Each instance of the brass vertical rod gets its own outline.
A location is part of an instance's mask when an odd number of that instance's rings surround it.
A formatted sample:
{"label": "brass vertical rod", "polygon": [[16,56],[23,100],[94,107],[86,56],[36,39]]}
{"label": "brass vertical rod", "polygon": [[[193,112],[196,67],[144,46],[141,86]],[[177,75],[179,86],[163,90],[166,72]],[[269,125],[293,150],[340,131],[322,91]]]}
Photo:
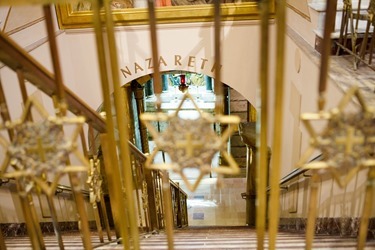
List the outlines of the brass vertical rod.
{"label": "brass vertical rod", "polygon": [[[92,205],[94,211],[94,215],[99,236],[100,242],[104,242],[103,236],[103,232],[99,213],[96,200],[95,201]],[[91,149],[91,153],[93,158],[92,163],[92,167],[95,167],[94,162],[96,154],[95,149],[95,144],[94,140],[93,129],[91,125],[89,125],[89,139],[91,143],[92,148]],[[82,147],[85,153],[85,155],[88,159],[88,149],[84,134],[83,127],[80,132]]]}
{"label": "brass vertical rod", "polygon": [[66,112],[67,108],[67,105],[65,99],[65,87],[64,87],[62,75],[57,47],[55,32],[54,31],[51,7],[50,5],[44,5],[43,9],[45,14],[47,30],[48,35],[49,45],[53,66],[55,79],[55,83],[57,84],[57,94],[59,105],[58,107],[60,112],[59,115],[64,116]]}
{"label": "brass vertical rod", "polygon": [[85,134],[83,128],[83,126],[80,131],[81,144],[82,146],[83,153],[86,159],[87,158],[88,160],[88,149],[86,141]]}
{"label": "brass vertical rod", "polygon": [[16,71],[19,84],[22,98],[24,105],[27,102],[28,96],[25,84],[25,80],[23,71],[21,69],[17,69],[17,71]]}
{"label": "brass vertical rod", "polygon": [[45,248],[43,237],[42,229],[40,228],[38,216],[36,213],[34,203],[33,198],[31,194],[29,194],[27,195],[28,203],[28,208],[34,224],[35,232],[36,235],[38,239],[40,245],[42,249]]}
{"label": "brass vertical rod", "polygon": [[257,162],[256,164],[256,157],[257,151],[255,145],[246,145],[247,149],[246,178],[246,192],[248,196],[246,200],[246,222],[249,226],[253,226],[252,227],[256,225],[256,201],[255,203],[256,186],[255,179]]}
{"label": "brass vertical rod", "polygon": [[315,222],[317,214],[317,209],[319,182],[319,175],[315,172],[313,172],[310,181],[311,181],[310,188],[309,208],[307,225],[306,230],[306,244],[305,249],[307,250],[311,250],[312,248],[314,238],[315,230]]}
{"label": "brass vertical rod", "polygon": [[39,223],[38,215],[37,215],[33,201],[32,195],[30,194],[27,195],[28,202],[27,209],[30,210],[30,214],[34,223],[34,227],[35,233],[40,245],[41,249],[45,249],[45,245],[44,243],[42,231],[40,226]]}
{"label": "brass vertical rod", "polygon": [[143,230],[142,212],[142,208],[140,204],[139,191],[138,192],[139,188],[138,184],[139,182],[139,178],[137,168],[140,166],[137,166],[137,160],[134,154],[130,155],[132,156],[128,155],[133,159],[131,161],[133,166],[132,167],[134,172],[136,172],[132,175],[133,179],[135,194],[137,204],[136,202],[136,204],[138,208],[137,210],[138,212],[139,223],[140,223],[139,227]]}
{"label": "brass vertical rod", "polygon": [[166,224],[163,218],[165,218],[164,206],[163,199],[163,192],[162,177],[162,173],[161,171],[157,171],[157,180],[156,178],[157,185],[158,201],[159,215],[160,213],[159,217],[161,228],[165,229]]}
{"label": "brass vertical rod", "polygon": [[108,216],[103,194],[101,194],[101,197],[100,202],[101,208],[103,219],[104,225],[106,229],[107,236],[109,241],[113,241],[112,240],[110,229],[108,218]]}
{"label": "brass vertical rod", "polygon": [[148,0],[148,10],[150,22],[150,31],[151,45],[153,64],[154,70],[153,79],[154,91],[157,99],[156,104],[157,111],[160,111],[161,107],[161,102],[160,97],[161,99],[162,88],[160,70],[159,60],[158,49],[158,44],[156,30],[156,20],[155,7],[154,0]]}
{"label": "brass vertical rod", "polygon": [[96,149],[96,145],[95,141],[94,130],[92,126],[90,125],[89,124],[88,134],[88,138],[90,143],[91,148],[86,149],[89,151],[90,151],[91,155],[93,155],[93,156],[97,154]]}
{"label": "brass vertical rod", "polygon": [[[2,119],[4,123],[11,120],[7,103],[5,94],[3,88],[1,80],[1,77],[0,79],[0,114]],[[8,129],[7,131],[9,136],[10,141],[12,141],[14,137],[14,133],[12,129]]]}
{"label": "brass vertical rod", "polygon": [[112,118],[111,95],[109,85],[109,79],[106,60],[106,52],[104,46],[104,38],[102,32],[104,32],[100,14],[100,6],[97,0],[93,2],[95,37],[97,45],[97,52],[99,60],[99,65],[102,89],[104,107],[107,119],[106,120],[107,134],[101,134],[100,139],[103,152],[103,156],[105,168],[105,173],[108,180],[108,188],[110,197],[111,207],[117,236],[119,234],[121,238],[125,249],[130,249],[129,232],[128,234],[127,220],[123,196],[122,183],[118,159],[116,146],[114,122]]}
{"label": "brass vertical rod", "polygon": [[[77,175],[78,174],[70,172],[68,175],[72,190],[73,196],[76,206],[78,217],[79,229],[81,233],[83,245],[85,249],[90,249],[92,248],[89,224],[88,223],[88,219],[87,214],[85,208],[85,204],[80,188],[80,180]],[[60,104],[59,99],[55,94],[53,97],[52,95],[53,104],[55,109],[56,115],[62,115],[61,110],[62,109],[59,109],[61,102]],[[69,157],[66,161],[66,164],[70,164],[70,160]]]}
{"label": "brass vertical rod", "polygon": [[[96,200],[92,203],[92,205],[93,211],[97,229],[100,241],[101,242],[103,243],[104,242],[102,229],[101,222]],[[89,158],[87,145],[84,132],[82,127],[80,132],[80,136],[81,140],[82,148],[84,152],[85,157],[88,158]],[[95,154],[92,154],[93,159],[90,160],[90,164],[91,164],[89,172],[90,171],[91,173],[91,168],[96,168],[94,160],[96,159]],[[92,131],[92,126],[89,125],[89,131]],[[90,139],[92,139],[91,136]],[[91,198],[90,201],[91,203]]]}
{"label": "brass vertical rod", "polygon": [[[101,145],[103,154],[103,158],[107,176],[108,182],[108,187],[110,194],[110,198],[112,211],[114,219],[115,228],[121,236],[124,249],[130,249],[130,240],[128,236],[129,232],[127,225],[127,218],[125,214],[125,210],[123,202],[123,192],[121,186],[121,180],[115,183],[112,183],[121,177],[118,171],[118,163],[116,159],[112,153],[114,153],[110,143],[112,140],[110,135],[106,134],[101,134],[100,137]],[[113,176],[117,174],[117,176]]]}
{"label": "brass vertical rod", "polygon": [[279,211],[280,189],[279,185],[282,155],[281,156],[282,144],[283,115],[284,89],[284,69],[285,47],[285,35],[286,19],[285,15],[286,9],[286,0],[279,0],[275,2],[277,3],[276,10],[277,34],[276,44],[276,67],[275,90],[274,116],[273,135],[273,146],[272,151],[273,153],[271,177],[270,185],[271,187],[270,194],[269,217],[269,250],[275,249],[277,237],[279,221]]}
{"label": "brass vertical rod", "polygon": [[[150,232],[151,230],[152,232],[151,228],[149,216],[149,211],[148,200],[144,199],[143,198],[143,197],[147,197],[148,198],[147,186],[147,182],[146,181],[145,176],[143,176],[142,187],[142,199],[143,203],[142,203],[144,211],[145,222],[146,226],[146,231]],[[143,165],[142,167],[144,168],[145,166]]]}
{"label": "brass vertical rod", "polygon": [[[24,72],[20,69],[19,69],[16,71],[19,84],[22,98],[23,102],[24,106],[25,105],[28,99],[28,96],[26,87],[25,83]],[[32,115],[30,112],[27,117],[28,121],[32,121]]]}
{"label": "brass vertical rod", "polygon": [[100,217],[98,209],[96,200],[93,204],[94,217],[96,222],[96,225],[99,237],[101,243],[105,243],[104,242],[103,232],[100,219]]}
{"label": "brass vertical rod", "polygon": [[360,224],[357,250],[361,250],[365,249],[366,242],[368,230],[369,220],[370,216],[371,216],[373,200],[375,195],[374,193],[375,179],[375,167],[371,167],[369,170],[368,174],[366,190],[362,215]]}
{"label": "brass vertical rod", "polygon": [[85,209],[85,205],[83,197],[81,192],[80,185],[80,181],[76,173],[69,173],[69,180],[71,184],[73,192],[73,196],[76,204],[77,210],[79,217],[80,233],[81,231],[82,237],[83,245],[85,249],[92,249],[90,230],[88,222],[88,218]]}
{"label": "brass vertical rod", "polygon": [[54,205],[53,197],[49,194],[46,195],[49,208],[51,215],[52,223],[56,238],[57,238],[58,243],[60,250],[62,250],[64,249],[64,245],[58,223],[58,220],[56,212],[55,203]]}
{"label": "brass vertical rod", "polygon": [[329,60],[331,52],[331,42],[332,44],[331,36],[332,30],[334,26],[336,15],[336,10],[337,0],[327,0],[327,5],[326,9],[324,29],[322,46],[321,59],[321,65],[319,77],[319,83],[318,94],[319,92],[318,106],[319,110],[323,110],[325,105],[325,94],[327,82],[328,69],[329,65]]}
{"label": "brass vertical rod", "polygon": [[221,45],[220,47],[221,41],[221,1],[219,0],[215,0],[214,3],[214,45],[215,61],[214,65],[215,73],[215,89],[214,87],[216,97],[215,110],[216,115],[221,115],[223,112],[223,98],[224,93],[222,84],[221,79]]}
{"label": "brass vertical rod", "polygon": [[156,191],[155,180],[154,176],[155,176],[152,171],[156,171],[155,170],[151,170],[146,168],[144,168],[145,172],[145,179],[147,187],[145,188],[147,188],[146,193],[147,191],[148,213],[149,222],[150,228],[149,226],[149,231],[154,231],[152,230],[158,229],[158,225],[157,208],[155,200],[156,200],[156,196],[155,191]]}
{"label": "brass vertical rod", "polygon": [[129,141],[129,133],[125,115],[126,111],[124,102],[125,98],[124,93],[121,89],[119,75],[119,70],[116,46],[110,1],[105,0],[105,7],[107,35],[111,68],[110,66],[114,93],[114,98],[119,136],[121,172],[123,179],[127,201],[126,206],[128,210],[129,223],[133,246],[136,250],[140,248],[139,241],[139,235],[133,191],[134,184],[132,180],[132,171],[130,159],[130,153],[128,141]]}
{"label": "brass vertical rod", "polygon": [[174,249],[173,230],[174,225],[173,222],[172,205],[171,194],[170,188],[169,175],[167,171],[163,171],[162,176],[162,188],[164,200],[163,204],[164,206],[164,212],[166,223],[166,228],[168,243],[168,248],[169,250],[173,250]]}
{"label": "brass vertical rod", "polygon": [[259,150],[257,150],[257,208],[256,221],[257,243],[257,250],[264,250],[264,243],[266,227],[266,219],[267,197],[266,191],[268,171],[268,152],[267,139],[268,121],[267,117],[268,109],[268,74],[269,36],[270,0],[263,0],[259,3],[261,10],[261,27],[260,70],[260,78],[261,112],[257,113],[260,115],[260,119],[256,119],[259,124],[257,126],[257,142]]}
{"label": "brass vertical rod", "polygon": [[4,238],[1,229],[0,231],[0,249],[2,250],[6,250],[7,249],[6,246]]}
{"label": "brass vertical rod", "polygon": [[[159,205],[160,203],[160,209],[162,216],[162,218],[166,218],[166,208],[165,210],[166,205],[164,205],[165,199],[168,199],[164,197],[163,188],[163,180],[164,176],[162,171],[158,171],[159,175],[158,176],[158,182],[159,188],[160,200]],[[167,221],[163,219],[164,228],[166,228],[166,223]],[[172,206],[169,206],[170,211],[172,212]],[[171,202],[171,199],[170,200]]]}
{"label": "brass vertical rod", "polygon": [[46,249],[44,243],[43,238],[40,238],[39,232],[37,228],[41,229],[40,228],[39,225],[39,221],[32,215],[32,211],[34,207],[29,198],[28,194],[25,194],[25,192],[21,185],[19,180],[16,180],[17,191],[18,191],[20,199],[22,209],[25,221],[26,226],[28,233],[33,249]]}

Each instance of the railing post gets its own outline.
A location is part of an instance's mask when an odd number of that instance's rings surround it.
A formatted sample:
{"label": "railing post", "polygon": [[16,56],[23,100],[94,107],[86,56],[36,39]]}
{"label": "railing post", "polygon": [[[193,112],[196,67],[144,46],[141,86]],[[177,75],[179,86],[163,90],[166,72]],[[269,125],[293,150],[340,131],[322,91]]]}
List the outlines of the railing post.
{"label": "railing post", "polygon": [[129,141],[131,142],[139,148],[139,138],[137,138],[135,124],[140,122],[138,118],[136,121],[136,116],[135,116],[133,107],[132,98],[133,90],[132,86],[126,85],[121,87],[122,90],[124,94],[125,100],[124,98],[125,110],[125,115],[129,132]]}
{"label": "railing post", "polygon": [[256,183],[255,179],[256,175],[256,149],[257,148],[246,145],[247,149],[247,160],[246,167],[247,165],[246,177],[246,195],[247,193],[246,200],[246,224],[249,226],[255,226],[256,218]]}
{"label": "railing post", "polygon": [[6,250],[6,247],[3,235],[0,227],[0,249],[5,250]]}
{"label": "railing post", "polygon": [[182,227],[182,215],[181,200],[182,196],[181,194],[181,190],[178,182],[177,184],[176,182],[177,186],[177,201],[176,199],[177,205],[177,226],[178,228]]}
{"label": "railing post", "polygon": [[148,200],[148,207],[150,223],[150,231],[158,230],[158,224],[156,204],[155,195],[155,187],[153,178],[152,174],[152,170],[145,168],[145,180],[147,184]]}
{"label": "railing post", "polygon": [[249,226],[255,226],[256,218],[256,213],[255,215],[256,207],[255,203],[256,197],[256,180],[255,182],[256,174],[256,143],[255,126],[255,122],[250,123],[240,123],[239,128],[239,133],[243,142],[245,143],[247,150],[246,173],[246,193],[242,194],[242,198],[246,199],[246,224]]}

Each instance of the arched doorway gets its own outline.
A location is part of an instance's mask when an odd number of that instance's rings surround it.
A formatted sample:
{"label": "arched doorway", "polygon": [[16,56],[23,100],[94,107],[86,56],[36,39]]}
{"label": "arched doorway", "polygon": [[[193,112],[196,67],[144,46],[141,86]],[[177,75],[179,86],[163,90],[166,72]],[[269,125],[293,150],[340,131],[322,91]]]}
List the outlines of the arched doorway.
{"label": "arched doorway", "polygon": [[[246,225],[246,201],[242,199],[241,193],[246,192],[246,158],[247,154],[245,145],[242,141],[237,131],[232,137],[228,145],[228,149],[234,156],[236,161],[241,168],[241,174],[238,176],[230,176],[222,181],[226,188],[216,188],[217,176],[212,172],[204,177],[198,188],[195,192],[189,192],[181,178],[178,174],[170,172],[170,178],[188,193],[188,205],[189,225],[194,226],[203,225],[207,226],[242,225]],[[179,104],[184,92],[189,91],[194,100],[203,111],[213,114],[215,106],[214,79],[206,75],[182,71],[171,71],[162,73],[162,80],[163,90],[161,98],[162,102],[161,110],[166,113],[174,112]],[[135,113],[148,112],[155,112],[155,103],[156,99],[153,90],[153,85],[152,76],[145,76],[132,81],[132,103],[137,105],[133,108],[134,112],[135,142],[146,152],[152,151],[154,147],[154,140],[142,125]],[[242,122],[246,122],[253,121],[255,110],[249,102],[238,92],[225,85],[225,114],[234,114],[240,116]],[[197,114],[193,107],[189,103],[185,103],[178,115],[185,119],[194,119]],[[155,122],[154,125],[158,132],[164,132],[168,126],[168,122]],[[154,161],[163,162],[171,161],[167,154],[160,151]],[[188,180],[194,182],[199,173],[193,169],[186,173]],[[221,132],[222,128],[220,124],[214,124],[212,129],[217,133]],[[220,155],[216,155],[212,163],[213,166],[218,165],[221,160]]]}

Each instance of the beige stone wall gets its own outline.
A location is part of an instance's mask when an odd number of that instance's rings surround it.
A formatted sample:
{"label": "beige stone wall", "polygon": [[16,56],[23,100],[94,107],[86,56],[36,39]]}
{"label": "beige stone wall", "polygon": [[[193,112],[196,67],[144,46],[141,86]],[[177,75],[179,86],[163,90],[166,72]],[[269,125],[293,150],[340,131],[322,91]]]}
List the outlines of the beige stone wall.
{"label": "beige stone wall", "polygon": [[[297,163],[303,154],[308,148],[311,136],[307,132],[300,119],[301,113],[316,113],[318,110],[317,99],[318,101],[318,83],[320,59],[320,55],[312,49],[310,45],[297,34],[290,29],[286,45],[287,54],[285,63],[286,67],[284,96],[285,100],[283,112],[284,112],[282,153],[282,162],[281,177],[285,176],[297,167]],[[351,217],[353,218],[361,216],[364,199],[364,190],[367,180],[367,170],[363,170],[353,178],[346,188],[340,188],[332,178],[332,174],[326,173],[320,175],[318,201],[316,205],[318,212],[318,217],[334,218],[343,217]],[[302,175],[286,184],[285,183],[280,200],[282,218],[306,218],[309,212],[310,186],[310,172],[306,172],[305,176]],[[324,110],[329,110],[336,107],[344,95],[344,91],[338,83],[332,79],[341,77],[335,76],[328,79],[328,85],[326,93],[326,104]],[[318,133],[323,129],[325,124],[313,122],[313,127]],[[321,153],[317,150],[310,156],[309,161]],[[370,217],[375,217],[375,207],[373,206]],[[342,177],[348,173],[344,171]]]}
{"label": "beige stone wall", "polygon": [[[189,226],[245,226],[245,213],[246,209],[245,202],[241,197],[241,193],[245,192],[246,180],[245,178],[225,178],[223,181],[223,188],[217,188],[215,179],[204,179],[198,188],[194,193],[187,192],[188,196],[188,216]],[[182,182],[180,186],[185,190]]]}
{"label": "beige stone wall", "polygon": [[[34,6],[12,7],[0,7],[0,17],[1,23],[0,28],[6,33],[21,47],[25,49],[28,53],[47,69],[52,72],[52,67],[51,58],[47,41],[46,26],[43,14],[42,6]],[[25,221],[23,215],[15,182],[9,179],[9,182],[0,184],[0,223],[21,223]],[[10,114],[12,120],[19,119],[23,111],[23,103],[16,73],[11,70],[2,64],[0,64],[0,75],[1,81],[7,101]],[[54,196],[54,201],[56,208],[59,222],[72,221],[77,221],[77,209],[72,197],[72,193],[64,193]],[[27,95],[35,97],[51,116],[54,116],[54,107],[51,99],[28,82],[26,82]],[[35,193],[32,198],[37,215],[40,222],[51,222],[49,216],[48,205],[44,197],[39,198]],[[64,77],[63,80],[71,80],[71,64],[65,64],[66,60],[62,59]],[[62,32],[57,30],[57,23],[55,23],[58,46],[64,43]],[[89,220],[94,220],[91,206],[88,201],[85,205]],[[59,180],[59,184],[66,185],[70,185],[68,177],[65,176]],[[88,189],[85,185],[86,177],[86,172],[81,177],[82,183],[82,189]],[[5,155],[5,150],[2,146],[0,156],[0,162],[3,162]],[[70,159],[72,164],[78,164],[79,160],[74,156],[71,155]],[[63,58],[69,57],[65,49],[62,45],[62,49],[58,52],[63,54]],[[73,131],[72,127],[65,129],[66,136],[69,137]],[[34,121],[37,121],[40,117],[37,112],[32,112]],[[7,132],[1,131],[2,136],[8,140]],[[82,146],[79,139],[77,142],[78,149],[81,150]],[[12,167],[9,167],[7,171],[12,171]]]}
{"label": "beige stone wall", "polygon": [[[229,96],[230,104],[229,102],[230,115],[235,115],[240,117],[240,123],[246,122],[245,123],[249,121],[249,105],[251,105],[239,92],[232,88],[229,91]],[[233,134],[230,139],[230,151],[233,157],[241,169],[241,173],[238,177],[244,177],[246,172],[246,163],[247,149],[241,138],[237,129]]]}

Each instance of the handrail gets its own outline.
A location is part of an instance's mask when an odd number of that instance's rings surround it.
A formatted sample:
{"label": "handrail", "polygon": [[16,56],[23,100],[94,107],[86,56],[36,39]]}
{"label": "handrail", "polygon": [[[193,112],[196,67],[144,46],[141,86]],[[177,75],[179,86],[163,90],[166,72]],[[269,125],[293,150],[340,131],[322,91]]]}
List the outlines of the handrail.
{"label": "handrail", "polygon": [[[49,96],[51,97],[57,93],[57,88],[53,74],[51,73],[31,56],[28,54],[18,45],[9,38],[2,32],[0,32],[0,61],[15,71],[21,69],[23,70],[25,79],[31,83]],[[92,124],[95,129],[102,133],[106,132],[106,125],[104,119],[94,110],[85,103],[69,89],[65,86],[66,99],[69,110],[76,115],[81,115],[85,117],[88,123]]]}
{"label": "handrail", "polygon": [[178,189],[180,192],[187,196],[186,192],[183,190],[181,188],[179,184],[170,179],[169,180],[171,185]]}
{"label": "handrail", "polygon": [[[62,193],[63,191],[72,192],[73,192],[72,188],[70,186],[62,185],[57,185],[55,194]],[[90,192],[87,190],[81,189],[81,193],[85,196],[90,196]]]}
{"label": "handrail", "polygon": [[[297,168],[293,170],[292,171],[282,178],[281,179],[279,183],[280,186],[295,178],[308,171],[310,169],[299,168]],[[315,161],[323,157],[322,156],[321,154],[311,160],[310,162]],[[267,188],[267,192],[271,189],[269,185]]]}
{"label": "handrail", "polygon": [[128,141],[129,149],[133,152],[131,153],[135,154],[138,159],[145,161],[147,160],[147,156],[142,152],[130,141]]}
{"label": "handrail", "polygon": [[[56,188],[55,194],[58,194],[64,192],[62,191],[73,192],[72,188],[69,186],[58,184]],[[11,181],[15,181],[15,179],[14,178],[10,178],[8,179],[0,179],[0,187],[4,184],[10,183]],[[85,196],[89,196],[90,194],[91,193],[87,190],[81,189],[81,193]]]}

